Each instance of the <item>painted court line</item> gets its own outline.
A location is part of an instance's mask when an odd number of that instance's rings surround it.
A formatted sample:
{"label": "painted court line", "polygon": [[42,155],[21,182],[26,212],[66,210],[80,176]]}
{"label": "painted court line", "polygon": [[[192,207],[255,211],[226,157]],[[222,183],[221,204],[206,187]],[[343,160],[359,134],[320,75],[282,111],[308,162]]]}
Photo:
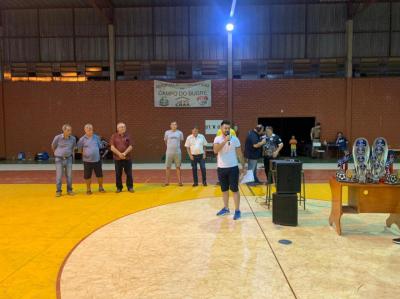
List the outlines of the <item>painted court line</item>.
{"label": "painted court line", "polygon": [[[258,218],[251,205],[246,195],[245,195],[241,186],[239,186],[241,192],[246,201],[246,202],[250,209],[252,213],[255,220],[256,220],[257,224],[261,231],[273,255],[285,279],[294,297],[294,298],[298,299],[295,292],[283,268],[279,261],[279,260],[267,236],[260,223]],[[247,186],[251,192],[252,192],[251,187]]]}

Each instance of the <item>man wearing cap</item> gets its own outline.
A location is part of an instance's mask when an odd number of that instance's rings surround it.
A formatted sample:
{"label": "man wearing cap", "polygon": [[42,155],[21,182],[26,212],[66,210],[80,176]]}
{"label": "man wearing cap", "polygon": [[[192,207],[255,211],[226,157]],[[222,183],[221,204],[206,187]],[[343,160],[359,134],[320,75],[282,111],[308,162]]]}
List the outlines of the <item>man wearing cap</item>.
{"label": "man wearing cap", "polygon": [[248,183],[248,185],[254,185],[261,184],[257,176],[257,165],[258,159],[260,159],[262,155],[262,147],[266,142],[265,138],[264,140],[259,137],[263,134],[264,127],[259,123],[253,130],[249,131],[247,138],[246,137],[244,156],[248,162],[248,170],[253,171],[254,179],[254,183]]}

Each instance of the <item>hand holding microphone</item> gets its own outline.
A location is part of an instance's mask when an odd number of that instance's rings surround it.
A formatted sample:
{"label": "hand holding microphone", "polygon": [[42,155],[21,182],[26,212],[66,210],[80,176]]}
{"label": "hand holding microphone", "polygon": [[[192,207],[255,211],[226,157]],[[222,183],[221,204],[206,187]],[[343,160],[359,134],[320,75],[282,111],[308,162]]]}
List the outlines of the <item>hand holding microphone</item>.
{"label": "hand holding microphone", "polygon": [[229,131],[228,131],[226,132],[225,133],[225,142],[228,142],[229,147],[230,145],[231,136]]}

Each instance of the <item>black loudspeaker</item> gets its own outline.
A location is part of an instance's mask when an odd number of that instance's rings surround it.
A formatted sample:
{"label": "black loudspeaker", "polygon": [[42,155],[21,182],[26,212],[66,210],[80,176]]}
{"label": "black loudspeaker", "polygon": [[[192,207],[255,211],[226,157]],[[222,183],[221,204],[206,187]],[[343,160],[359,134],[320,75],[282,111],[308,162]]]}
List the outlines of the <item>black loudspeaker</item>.
{"label": "black loudspeaker", "polygon": [[273,193],[272,214],[272,219],[274,224],[284,225],[291,226],[297,226],[298,222],[297,194],[281,194]]}
{"label": "black loudspeaker", "polygon": [[274,168],[276,171],[276,187],[277,193],[281,194],[290,193],[301,193],[301,179],[302,163],[297,161],[291,160],[275,160],[273,163]]}

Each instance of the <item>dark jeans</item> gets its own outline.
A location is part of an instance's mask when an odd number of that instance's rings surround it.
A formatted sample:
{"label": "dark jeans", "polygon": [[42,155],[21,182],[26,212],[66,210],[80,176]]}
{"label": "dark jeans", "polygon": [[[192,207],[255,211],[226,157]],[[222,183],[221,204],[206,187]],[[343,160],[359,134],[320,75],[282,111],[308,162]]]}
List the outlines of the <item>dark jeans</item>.
{"label": "dark jeans", "polygon": [[193,179],[195,184],[198,184],[198,178],[197,169],[198,171],[197,165],[199,162],[202,176],[202,182],[205,183],[206,183],[206,174],[205,159],[203,159],[203,155],[202,154],[200,155],[193,155],[194,160],[191,160],[191,163],[193,175]]}
{"label": "dark jeans", "polygon": [[132,161],[130,160],[114,160],[115,164],[116,180],[116,185],[117,189],[121,190],[123,189],[122,178],[123,169],[126,175],[126,185],[128,189],[132,189],[133,187],[132,163]]}
{"label": "dark jeans", "polygon": [[268,176],[270,169],[270,160],[274,159],[275,158],[271,157],[264,156],[263,158],[265,173],[268,181]]}

